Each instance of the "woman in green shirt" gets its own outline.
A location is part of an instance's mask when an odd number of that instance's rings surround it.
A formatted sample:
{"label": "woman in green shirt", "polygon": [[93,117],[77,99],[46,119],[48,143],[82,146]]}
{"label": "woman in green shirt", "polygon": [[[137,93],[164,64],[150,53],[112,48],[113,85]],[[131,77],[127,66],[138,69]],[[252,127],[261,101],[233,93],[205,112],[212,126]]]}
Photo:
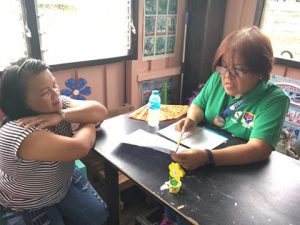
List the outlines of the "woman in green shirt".
{"label": "woman in green shirt", "polygon": [[[215,125],[239,138],[246,140],[245,144],[216,149],[214,151],[202,149],[187,149],[178,153],[172,153],[171,156],[173,160],[179,163],[185,168],[190,170],[207,165],[219,166],[230,165],[239,165],[246,164],[267,159],[275,148],[279,137],[289,105],[289,98],[280,88],[273,84],[268,82],[273,62],[273,53],[270,41],[257,27],[252,26],[230,33],[222,42],[216,52],[213,64],[213,73],[202,90],[192,103],[188,110],[187,117],[179,121],[176,126],[176,130],[183,132],[192,131],[201,120]],[[171,215],[167,210],[166,217],[160,225],[166,225],[171,224],[176,220],[178,225],[185,224],[182,220]]]}

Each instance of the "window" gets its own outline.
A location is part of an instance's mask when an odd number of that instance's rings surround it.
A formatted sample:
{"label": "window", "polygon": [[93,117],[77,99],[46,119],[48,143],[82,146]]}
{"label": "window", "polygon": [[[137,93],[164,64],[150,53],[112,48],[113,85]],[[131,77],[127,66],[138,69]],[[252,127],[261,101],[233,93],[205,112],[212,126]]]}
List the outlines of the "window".
{"label": "window", "polygon": [[283,58],[291,60],[295,62],[294,65],[300,65],[300,5],[300,0],[265,0],[263,6],[262,15],[261,19],[260,26],[263,31],[271,40],[274,52],[274,56],[278,59],[282,59]]}
{"label": "window", "polygon": [[[0,39],[0,47],[1,51],[0,56],[0,71],[11,62],[16,60],[20,57],[27,56],[26,33],[24,23],[22,14],[22,10],[20,1],[14,1],[8,0],[4,2],[6,3],[1,2],[0,13],[0,28],[1,32]],[[30,37],[30,33],[28,31],[27,36]]]}
{"label": "window", "polygon": [[38,6],[38,14],[42,56],[45,61],[51,64],[65,63],[89,60],[93,60],[101,58],[108,58],[124,56],[128,55],[130,48],[130,43],[129,34],[131,18],[130,1],[120,0],[109,1],[89,0],[49,1],[51,0],[37,0]]}
{"label": "window", "polygon": [[[133,10],[138,9],[132,2],[138,3],[136,0],[112,0],[108,1],[90,0],[37,0],[33,1],[13,0],[5,0],[0,2],[0,15],[1,19],[0,26],[1,30],[8,34],[4,38],[0,36],[0,47],[5,46],[5,52],[10,54],[4,54],[0,60],[0,70],[10,62],[13,54],[14,59],[27,55],[44,60],[55,69],[61,69],[102,64],[124,59],[132,59],[136,56],[135,47],[136,43],[132,41],[134,27],[133,22],[137,23],[137,17],[132,20]],[[8,26],[6,21],[10,21]],[[10,51],[13,47],[14,51]]]}

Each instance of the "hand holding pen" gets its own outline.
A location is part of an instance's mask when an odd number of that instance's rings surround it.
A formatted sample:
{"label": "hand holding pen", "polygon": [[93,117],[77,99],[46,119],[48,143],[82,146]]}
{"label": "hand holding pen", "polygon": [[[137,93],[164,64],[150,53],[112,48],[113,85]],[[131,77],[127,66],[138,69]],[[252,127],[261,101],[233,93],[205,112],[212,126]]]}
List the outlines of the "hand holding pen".
{"label": "hand holding pen", "polygon": [[175,130],[179,131],[180,133],[180,135],[177,143],[175,152],[177,152],[181,143],[183,137],[183,133],[185,132],[194,130],[197,124],[196,123],[196,122],[189,118],[185,118],[181,120],[175,125]]}
{"label": "hand holding pen", "polygon": [[176,122],[175,129],[176,131],[183,132],[181,131],[185,132],[192,131],[196,128],[197,124],[195,121],[189,118],[185,118],[181,119],[177,124]]}

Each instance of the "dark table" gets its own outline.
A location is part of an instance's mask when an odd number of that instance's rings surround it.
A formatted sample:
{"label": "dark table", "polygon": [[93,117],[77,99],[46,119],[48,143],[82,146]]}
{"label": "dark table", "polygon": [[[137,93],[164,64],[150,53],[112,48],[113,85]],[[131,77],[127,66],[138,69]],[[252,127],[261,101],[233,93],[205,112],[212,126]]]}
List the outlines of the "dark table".
{"label": "dark table", "polygon": [[[152,149],[122,143],[118,142],[122,136],[138,129],[142,129],[152,132],[145,122],[130,119],[127,114],[103,121],[102,130],[98,132],[95,150],[105,158],[105,168],[108,202],[110,209],[110,219],[109,224],[116,225],[120,224],[119,210],[118,170],[125,174],[139,186],[162,203],[170,207],[184,217],[193,224],[218,225],[241,224],[249,224],[295,225],[300,224],[300,174],[300,162],[277,152],[273,152],[269,160],[244,166],[232,166],[212,168],[202,168],[192,171],[186,171],[186,175],[182,180],[183,185],[179,194],[173,194],[166,190],[161,191],[160,187],[168,180],[168,169],[171,159],[169,155]],[[228,136],[229,140],[224,146],[243,143],[242,140]],[[161,128],[166,126],[176,121],[159,123]]]}

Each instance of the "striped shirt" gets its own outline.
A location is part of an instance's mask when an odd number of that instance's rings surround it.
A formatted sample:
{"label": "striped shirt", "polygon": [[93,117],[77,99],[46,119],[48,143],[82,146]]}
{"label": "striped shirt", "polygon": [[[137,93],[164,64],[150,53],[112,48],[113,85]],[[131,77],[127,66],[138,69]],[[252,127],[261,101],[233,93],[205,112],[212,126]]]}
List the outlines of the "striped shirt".
{"label": "striped shirt", "polygon": [[[17,153],[22,141],[31,133],[38,130],[34,127],[25,128],[21,126],[15,121],[10,121],[0,128],[0,204],[7,208],[15,210],[42,208],[48,206],[58,203],[66,194],[70,186],[72,176],[74,169],[74,161],[70,162],[59,162],[37,161],[24,160],[19,157]],[[62,121],[54,128],[54,133],[70,137],[73,135],[71,125],[72,124]],[[68,108],[70,104],[70,99],[62,95],[60,98],[63,108]]]}

